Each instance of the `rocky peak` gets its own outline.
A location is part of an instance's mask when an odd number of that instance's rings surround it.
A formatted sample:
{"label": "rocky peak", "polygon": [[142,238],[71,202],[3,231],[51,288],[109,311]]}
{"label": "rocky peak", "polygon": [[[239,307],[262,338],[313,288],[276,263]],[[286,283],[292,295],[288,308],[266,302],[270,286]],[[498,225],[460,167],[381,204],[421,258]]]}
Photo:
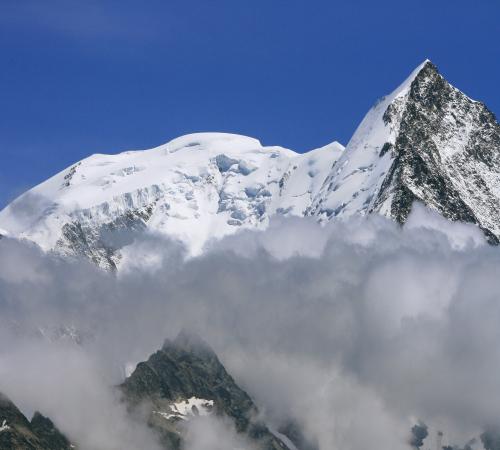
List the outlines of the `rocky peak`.
{"label": "rocky peak", "polygon": [[59,450],[72,449],[76,448],[69,441],[58,429],[50,419],[37,411],[33,416],[31,423],[31,427],[33,431],[46,446],[52,450]]}
{"label": "rocky peak", "polygon": [[[412,83],[393,149],[394,160],[384,183],[385,192],[380,192],[376,204],[376,208],[392,196],[389,214],[402,224],[408,216],[413,201],[419,201],[436,210],[448,219],[474,223],[481,227],[490,241],[498,242],[500,229],[498,223],[499,216],[498,177],[500,170],[500,128],[493,115],[482,103],[473,101],[446,81],[432,63],[428,61]],[[384,119],[391,120],[390,115],[385,113]]]}
{"label": "rocky peak", "polygon": [[139,363],[130,377],[121,385],[121,390],[132,411],[146,404],[150,405],[148,423],[158,432],[165,447],[172,446],[179,449],[182,444],[183,425],[194,417],[212,414],[230,419],[234,424],[236,431],[254,443],[257,448],[264,450],[287,450],[285,444],[270,432],[267,426],[259,418],[259,411],[248,394],[240,388],[228,373],[211,348],[197,336],[183,331],[174,341],[166,341],[161,350],[157,351],[145,362]]}
{"label": "rocky peak", "polygon": [[67,450],[76,448],[70,442],[57,428],[50,419],[37,412],[34,415],[30,423],[27,419],[10,399],[0,392],[0,448],[3,450]]}
{"label": "rocky peak", "polygon": [[25,193],[0,212],[0,234],[33,241],[46,250],[72,257],[83,257],[106,269],[115,270],[121,266],[140,264],[133,245],[140,234],[151,232],[182,242],[191,256],[199,255],[206,247],[206,243],[246,228],[263,230],[274,215],[314,216],[320,221],[377,213],[404,224],[416,200],[450,220],[477,224],[491,243],[498,243],[500,236],[500,127],[491,111],[482,103],[473,100],[447,82],[432,62],[426,59],[400,86],[377,102],[364,118],[345,149],[336,143],[302,154],[276,146],[262,146],[258,140],[242,136],[217,133],[202,133],[181,137],[155,149],[110,155],[94,155],[79,162]]}
{"label": "rocky peak", "polygon": [[425,60],[400,87],[377,103],[367,115],[346,148],[344,155],[338,160],[309,211],[310,214],[326,218],[348,216],[358,213],[365,214],[376,212],[394,219],[400,223],[405,223],[415,200],[451,220],[473,223],[481,228],[490,242],[497,243],[500,236],[500,126],[484,104],[473,100],[447,82],[432,62]]}

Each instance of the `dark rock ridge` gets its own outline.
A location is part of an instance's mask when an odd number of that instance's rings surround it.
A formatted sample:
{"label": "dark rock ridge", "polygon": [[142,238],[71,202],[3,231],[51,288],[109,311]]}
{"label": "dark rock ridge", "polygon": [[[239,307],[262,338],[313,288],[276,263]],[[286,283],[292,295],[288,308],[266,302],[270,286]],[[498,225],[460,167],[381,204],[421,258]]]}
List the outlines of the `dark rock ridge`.
{"label": "dark rock ridge", "polygon": [[[484,104],[472,100],[449,84],[438,72],[435,66],[428,62],[412,83],[405,111],[400,122],[400,130],[392,150],[395,158],[376,203],[378,207],[392,192],[391,215],[402,224],[407,218],[413,202],[417,200],[437,211],[450,220],[475,223],[484,231],[490,242],[497,243],[500,236],[500,202],[498,189],[500,185],[500,127],[493,113],[488,110]],[[394,118],[388,109],[383,119],[389,123]]]}
{"label": "dark rock ridge", "polygon": [[34,415],[31,422],[23,415],[10,399],[0,393],[0,449],[5,450],[67,450],[76,448],[57,428],[50,419],[37,412]]}
{"label": "dark rock ridge", "polygon": [[157,351],[145,362],[139,363],[133,373],[120,387],[132,412],[147,409],[147,418],[149,425],[157,431],[165,448],[182,448],[183,425],[194,417],[212,414],[232,421],[237,432],[245,437],[257,448],[264,450],[287,450],[288,448],[279,438],[274,435],[260,418],[258,409],[248,394],[239,387],[225,369],[212,349],[198,337],[183,332],[173,341],[166,341],[161,350]]}
{"label": "dark rock ridge", "polygon": [[[128,254],[122,250],[132,243],[139,233],[150,231],[181,241],[196,255],[213,235],[210,231],[203,237],[189,231],[208,223],[217,223],[216,236],[232,234],[237,227],[260,229],[274,215],[312,216],[323,221],[355,215],[381,214],[402,224],[406,222],[414,203],[419,202],[450,220],[476,224],[491,244],[500,242],[500,127],[494,115],[483,103],[473,100],[446,81],[432,62],[426,61],[417,68],[406,81],[391,94],[383,98],[370,110],[345,149],[339,144],[327,146],[302,155],[275,147],[262,147],[258,141],[247,138],[216,134],[185,136],[151,151],[127,152],[117,155],[94,155],[67,169],[21,196],[0,212],[0,235],[4,228],[9,236],[34,240],[44,249],[68,256],[83,257],[106,269],[114,271]],[[229,152],[228,141],[237,146]],[[86,207],[78,207],[81,197]],[[155,168],[162,165],[161,175]],[[87,199],[98,196],[94,203]]]}
{"label": "dark rock ridge", "polygon": [[[341,215],[346,211],[352,212],[356,197],[368,190],[362,213],[380,212],[402,224],[406,221],[415,201],[420,202],[450,220],[476,224],[484,233],[490,243],[498,244],[500,236],[500,127],[493,113],[482,103],[473,100],[447,82],[431,62],[427,61],[408,82],[408,86],[387,105],[384,98],[372,109],[345,150],[345,154],[335,164],[318,197],[309,211],[311,215]],[[340,198],[338,192],[352,173],[346,173],[344,165],[353,171],[348,161],[366,157],[366,153],[374,153],[370,164],[362,169],[374,176],[362,179],[358,190],[351,195]],[[361,184],[369,178],[371,185]],[[386,142],[380,141],[381,135],[386,137]]]}
{"label": "dark rock ridge", "polygon": [[[337,143],[301,155],[276,147],[262,147],[258,141],[240,136],[205,133],[180,138],[155,149],[142,152],[125,152],[118,155],[94,155],[74,165],[24,194],[0,212],[0,233],[16,238],[32,240],[46,250],[72,257],[82,257],[108,270],[115,271],[127,256],[125,249],[143,232],[152,232],[186,244],[188,253],[199,254],[209,239],[234,233],[237,228],[261,229],[275,215],[312,216],[321,221],[377,213],[404,224],[415,202],[419,202],[450,220],[476,224],[492,245],[500,242],[500,127],[494,115],[483,103],[473,100],[445,80],[433,63],[426,61],[417,68],[406,81],[391,94],[383,98],[370,110],[345,149]],[[201,236],[197,229],[209,223],[217,224]]]}

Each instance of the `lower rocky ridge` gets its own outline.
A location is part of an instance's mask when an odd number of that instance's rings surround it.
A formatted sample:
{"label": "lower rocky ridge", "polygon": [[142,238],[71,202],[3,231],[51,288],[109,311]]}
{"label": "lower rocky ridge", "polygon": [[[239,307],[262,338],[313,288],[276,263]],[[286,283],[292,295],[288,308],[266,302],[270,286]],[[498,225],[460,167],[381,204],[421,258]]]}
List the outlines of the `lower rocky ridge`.
{"label": "lower rocky ridge", "polygon": [[36,411],[31,421],[26,418],[9,398],[0,393],[0,449],[5,450],[67,450],[76,448],[57,428],[50,419]]}
{"label": "lower rocky ridge", "polygon": [[[144,411],[148,425],[158,433],[162,446],[166,449],[183,449],[185,424],[198,417],[211,415],[231,421],[237,433],[255,448],[262,450],[309,450],[317,448],[310,445],[306,447],[299,444],[306,442],[297,426],[289,427],[295,432],[281,439],[274,435],[260,418],[259,411],[248,394],[239,387],[225,369],[212,349],[199,338],[183,332],[173,341],[166,341],[161,350],[157,351],[145,362],[139,363],[134,371],[120,387],[131,414],[144,417]],[[290,441],[293,445],[287,446],[282,440]]]}

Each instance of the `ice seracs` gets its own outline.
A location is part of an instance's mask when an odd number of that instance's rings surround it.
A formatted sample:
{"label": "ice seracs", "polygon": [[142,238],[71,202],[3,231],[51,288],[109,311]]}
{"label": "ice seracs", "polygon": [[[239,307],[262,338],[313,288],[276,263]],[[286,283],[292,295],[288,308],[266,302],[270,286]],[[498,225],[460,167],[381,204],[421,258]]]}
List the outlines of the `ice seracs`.
{"label": "ice seracs", "polygon": [[151,150],[125,152],[115,155],[94,155],[75,164],[24,194],[0,212],[0,226],[9,236],[34,241],[44,249],[66,255],[84,256],[104,268],[114,269],[130,255],[131,246],[137,235],[148,232],[183,242],[191,255],[200,254],[210,241],[246,228],[263,229],[274,215],[312,216],[321,221],[378,213],[404,224],[415,202],[419,202],[450,220],[476,224],[491,243],[499,243],[500,236],[500,127],[493,114],[482,103],[472,100],[446,81],[430,61],[426,60],[393,92],[376,103],[361,123],[345,149],[336,142],[303,155],[278,146],[264,147],[257,139],[225,133],[201,133],[184,136]]}
{"label": "ice seracs", "polygon": [[136,233],[149,232],[158,233],[183,242],[193,255],[199,254],[209,239],[217,239],[243,228],[264,228],[273,214],[302,215],[321,186],[333,163],[344,149],[340,144],[334,143],[321,149],[302,155],[281,147],[263,147],[258,140],[243,136],[220,133],[200,133],[181,137],[154,149],[142,151],[130,151],[115,155],[93,155],[77,163],[29,191],[17,199],[0,213],[0,224],[15,236],[37,242],[44,250],[54,250],[65,255],[83,255],[103,267],[115,269],[121,258],[121,249],[132,242]]}

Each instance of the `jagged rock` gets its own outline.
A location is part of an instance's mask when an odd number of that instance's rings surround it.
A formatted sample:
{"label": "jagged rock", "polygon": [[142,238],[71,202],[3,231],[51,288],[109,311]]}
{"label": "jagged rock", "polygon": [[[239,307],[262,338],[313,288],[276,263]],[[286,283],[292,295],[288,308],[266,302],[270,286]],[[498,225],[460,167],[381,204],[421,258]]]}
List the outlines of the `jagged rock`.
{"label": "jagged rock", "polygon": [[283,450],[287,449],[284,443],[271,433],[267,427],[259,418],[259,411],[248,394],[239,387],[225,369],[212,349],[198,337],[183,332],[173,341],[166,341],[161,350],[157,351],[145,362],[139,363],[133,373],[121,386],[124,397],[132,410],[144,408],[145,403],[149,409],[149,424],[158,431],[165,446],[172,445],[176,448],[182,447],[182,423],[195,416],[212,414],[231,419],[237,431],[252,441],[261,450]]}
{"label": "jagged rock", "polygon": [[0,393],[0,448],[3,450],[67,450],[76,448],[70,442],[55,426],[51,420],[36,412],[30,423],[9,398]]}
{"label": "jagged rock", "polygon": [[137,234],[149,231],[183,242],[192,256],[201,253],[209,240],[234,233],[243,228],[263,229],[274,215],[314,216],[320,221],[377,213],[404,224],[416,200],[451,220],[476,224],[483,231],[490,243],[498,243],[500,238],[500,127],[493,113],[482,103],[473,100],[447,82],[430,61],[425,61],[391,94],[381,99],[368,113],[345,149],[337,142],[301,155],[280,147],[264,147],[254,138],[220,133],[205,133],[183,136],[155,149],[111,155],[94,155],[81,161],[25,193],[0,212],[0,226],[11,237],[33,240],[46,250],[69,256],[81,256],[106,269],[115,270],[123,261],[124,249],[133,242]]}
{"label": "jagged rock", "polygon": [[46,448],[50,448],[52,450],[62,450],[71,448],[75,448],[69,441],[57,428],[50,419],[37,412],[36,411],[31,421],[31,427],[33,431],[38,437],[40,441]]}
{"label": "jagged rock", "polygon": [[425,61],[397,90],[377,103],[367,115],[333,168],[331,173],[309,210],[309,214],[330,217],[344,217],[359,213],[366,214],[376,212],[387,216],[402,224],[406,221],[414,202],[418,201],[451,220],[473,223],[480,227],[491,243],[498,243],[500,234],[500,127],[493,114],[482,103],[472,100],[446,81],[430,61]]}

